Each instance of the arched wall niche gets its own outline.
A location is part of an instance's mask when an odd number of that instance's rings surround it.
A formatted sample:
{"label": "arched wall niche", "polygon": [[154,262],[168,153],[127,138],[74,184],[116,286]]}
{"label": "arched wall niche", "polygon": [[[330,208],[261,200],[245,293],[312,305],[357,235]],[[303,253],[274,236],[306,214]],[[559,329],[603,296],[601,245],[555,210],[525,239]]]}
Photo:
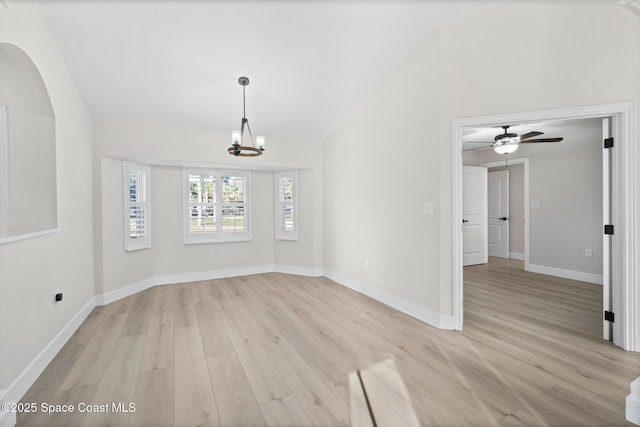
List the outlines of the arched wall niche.
{"label": "arched wall niche", "polygon": [[55,117],[50,98],[40,72],[27,54],[19,47],[9,43],[0,43],[0,244],[49,233],[57,230],[57,211]]}

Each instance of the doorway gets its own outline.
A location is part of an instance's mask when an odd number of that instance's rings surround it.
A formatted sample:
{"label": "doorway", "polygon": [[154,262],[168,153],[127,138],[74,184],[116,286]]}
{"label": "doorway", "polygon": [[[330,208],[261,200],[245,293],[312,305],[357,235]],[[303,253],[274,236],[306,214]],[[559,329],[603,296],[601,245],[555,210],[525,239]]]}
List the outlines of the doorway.
{"label": "doorway", "polygon": [[[500,184],[508,186],[507,199],[508,197],[507,207],[496,208],[488,206],[492,201],[497,204],[502,202],[506,195],[501,196],[499,201],[490,195],[489,181],[486,177],[487,186],[485,197],[487,203],[483,205],[488,217],[493,216],[493,221],[499,224],[503,221],[508,229],[505,233],[504,229],[493,230],[493,235],[489,228],[489,218],[487,218],[487,229],[483,241],[485,254],[483,258],[469,259],[465,253],[463,262],[464,266],[488,262],[487,256],[495,256],[523,261],[525,270],[529,271],[529,210],[525,207],[529,206],[529,158],[524,157],[494,162],[481,163],[477,166],[485,169],[485,175],[498,171],[509,171],[508,181]],[[463,211],[463,234],[464,238],[463,247],[466,248],[469,238],[465,233],[465,225],[468,225],[468,213]],[[499,243],[507,243],[508,250],[504,249],[498,254],[488,249]],[[467,198],[466,191],[463,191],[464,197],[463,206],[466,210]],[[464,171],[475,166],[464,165]],[[463,190],[466,188],[466,181],[463,181]],[[479,192],[474,189],[473,193],[477,196]],[[493,191],[498,191],[495,185]]]}
{"label": "doorway", "polygon": [[490,172],[493,171],[508,170],[509,174],[508,179],[509,193],[508,209],[507,214],[509,230],[508,243],[509,250],[506,258],[524,261],[523,266],[525,271],[531,271],[529,251],[530,243],[530,196],[530,159],[527,157],[521,157],[495,162],[483,163],[482,166],[487,167]]}
{"label": "doorway", "polygon": [[[611,153],[612,177],[612,223],[621,224],[621,231],[612,242],[611,250],[614,255],[611,270],[613,293],[611,304],[616,315],[616,321],[613,325],[613,340],[615,344],[627,350],[639,351],[638,346],[636,318],[635,293],[633,286],[635,275],[634,260],[634,199],[633,184],[635,180],[635,168],[633,151],[634,131],[632,124],[634,117],[634,107],[632,103],[594,106],[470,118],[454,120],[452,124],[453,149],[453,216],[454,224],[460,224],[462,220],[462,178],[462,160],[461,155],[463,129],[468,127],[489,126],[498,126],[507,123],[531,123],[543,121],[588,118],[612,117],[612,133],[616,140],[616,150]],[[453,313],[455,329],[463,329],[463,298],[462,241],[460,228],[455,225],[453,232]]]}

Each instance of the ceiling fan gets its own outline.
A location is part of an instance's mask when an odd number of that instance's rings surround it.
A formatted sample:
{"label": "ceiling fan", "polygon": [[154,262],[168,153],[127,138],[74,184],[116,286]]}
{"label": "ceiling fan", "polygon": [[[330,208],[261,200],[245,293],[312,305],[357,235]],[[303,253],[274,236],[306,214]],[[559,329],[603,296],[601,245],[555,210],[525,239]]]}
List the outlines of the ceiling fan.
{"label": "ceiling fan", "polygon": [[563,140],[563,137],[547,138],[541,138],[531,139],[543,134],[543,132],[536,131],[532,131],[519,136],[515,133],[507,132],[510,126],[507,125],[501,126],[505,132],[494,137],[494,142],[484,141],[467,141],[470,143],[476,143],[491,144],[495,151],[501,154],[508,154],[517,150],[519,144],[528,143],[542,143],[559,142]]}

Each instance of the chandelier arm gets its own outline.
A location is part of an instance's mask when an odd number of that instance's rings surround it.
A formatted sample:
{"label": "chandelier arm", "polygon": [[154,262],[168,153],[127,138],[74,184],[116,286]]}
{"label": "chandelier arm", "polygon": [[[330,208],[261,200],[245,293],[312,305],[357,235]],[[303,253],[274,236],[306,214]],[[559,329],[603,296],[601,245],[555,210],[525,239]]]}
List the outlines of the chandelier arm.
{"label": "chandelier arm", "polygon": [[240,145],[244,144],[243,143],[243,141],[245,125],[246,123],[248,128],[248,118],[247,120],[244,116],[241,120],[240,139]]}
{"label": "chandelier arm", "polygon": [[249,119],[245,119],[246,126],[252,143],[252,146],[255,147],[255,145],[252,133],[250,129],[249,123],[248,120]]}

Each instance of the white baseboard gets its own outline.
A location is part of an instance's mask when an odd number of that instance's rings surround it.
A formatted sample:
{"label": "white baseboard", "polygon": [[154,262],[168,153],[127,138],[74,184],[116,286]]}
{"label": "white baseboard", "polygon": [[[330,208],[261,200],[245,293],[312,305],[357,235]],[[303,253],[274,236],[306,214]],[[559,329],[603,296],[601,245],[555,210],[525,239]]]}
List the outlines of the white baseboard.
{"label": "white baseboard", "polygon": [[150,288],[154,286],[226,278],[243,276],[273,272],[277,272],[315,277],[322,276],[322,270],[295,266],[272,265],[257,266],[187,273],[182,273],[160,276],[151,277],[120,288],[116,290],[102,294],[96,296],[96,305],[104,305],[108,304]]}
{"label": "white baseboard", "polygon": [[512,259],[524,261],[524,253],[514,252],[509,252],[509,258]]}
{"label": "white baseboard", "polygon": [[529,268],[528,271],[536,273],[571,279],[601,285],[603,284],[603,276],[595,274],[552,267],[532,264],[529,264]]}
{"label": "white baseboard", "polygon": [[96,306],[102,306],[117,301],[139,292],[143,291],[156,285],[153,278],[149,278],[134,283],[103,294],[96,295]]}
{"label": "white baseboard", "polygon": [[640,425],[640,377],[631,383],[630,390],[631,388],[631,393],[626,397],[626,401],[625,416],[626,420],[637,425]]}
{"label": "white baseboard", "polygon": [[332,280],[337,283],[370,297],[384,304],[394,308],[404,313],[430,325],[442,329],[454,329],[454,320],[452,315],[442,315],[433,311],[386,292],[368,287],[360,282],[328,270],[324,270],[324,276]]}
{"label": "white baseboard", "polygon": [[[9,387],[0,393],[0,402],[18,402],[24,395],[73,334],[80,326],[91,312],[96,305],[94,297],[92,297],[52,340],[18,376]],[[16,423],[16,413],[6,413],[0,411],[0,427],[13,427]]]}
{"label": "white baseboard", "polygon": [[96,296],[96,305],[104,305],[108,304],[150,288],[154,286],[208,280],[249,275],[265,273],[274,271],[273,265],[258,266],[227,269],[175,274],[151,277],[120,288],[116,290],[102,294]]}
{"label": "white baseboard", "polygon": [[[0,410],[0,427],[14,427],[17,422],[17,417],[15,413],[8,413]],[[0,404],[8,401],[4,397],[7,392],[7,388],[0,391]]]}
{"label": "white baseboard", "polygon": [[391,294],[370,288],[350,279],[327,270],[285,265],[264,265],[260,266],[200,272],[177,274],[153,277],[128,285],[107,293],[96,296],[96,305],[105,305],[158,285],[163,285],[241,276],[273,272],[301,275],[313,277],[324,276],[341,284],[433,326],[438,328],[451,330],[455,329],[455,323],[452,315],[442,315]]}
{"label": "white baseboard", "polygon": [[274,272],[296,275],[299,275],[311,277],[318,277],[323,276],[323,269],[294,266],[286,265],[274,265]]}
{"label": "white baseboard", "polygon": [[155,277],[155,285],[164,285],[209,280],[258,274],[273,272],[273,265],[263,265],[259,266],[256,266],[207,271],[190,273],[181,273]]}

